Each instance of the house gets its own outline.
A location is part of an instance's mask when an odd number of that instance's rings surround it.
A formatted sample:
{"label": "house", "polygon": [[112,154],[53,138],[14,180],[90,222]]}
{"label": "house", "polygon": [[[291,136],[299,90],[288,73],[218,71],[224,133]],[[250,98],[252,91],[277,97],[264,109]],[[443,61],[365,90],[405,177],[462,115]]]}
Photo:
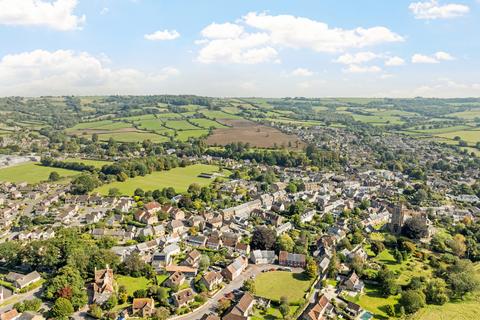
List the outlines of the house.
{"label": "house", "polygon": [[191,236],[187,239],[187,243],[192,246],[195,247],[204,247],[207,241],[207,237],[202,235],[194,235],[196,236]]}
{"label": "house", "polygon": [[165,267],[165,271],[168,273],[172,273],[179,272],[183,273],[186,277],[190,277],[192,278],[196,276],[198,272],[198,270],[199,269],[188,266],[174,265],[173,264]]}
{"label": "house", "polygon": [[19,314],[17,310],[16,309],[12,309],[8,311],[1,314],[0,315],[0,320],[15,320],[19,318]]}
{"label": "house", "polygon": [[10,290],[2,286],[0,286],[0,305],[6,300],[11,297],[12,297],[14,293]]}
{"label": "house", "polygon": [[210,292],[221,284],[223,280],[223,276],[218,272],[212,271],[204,274],[200,280]]}
{"label": "house", "polygon": [[158,213],[162,208],[160,204],[157,202],[153,201],[146,204],[144,204],[144,208],[147,212],[152,214],[154,213]]}
{"label": "house", "polygon": [[26,275],[21,274],[13,272],[9,272],[5,278],[5,279],[13,284],[16,288],[21,289],[22,289],[36,282],[41,280],[41,276],[40,275],[37,271],[34,271]]}
{"label": "house", "polygon": [[310,210],[310,211],[304,213],[300,216],[300,220],[303,224],[304,223],[312,221],[314,216],[315,216],[316,212],[315,210]]}
{"label": "house", "polygon": [[276,262],[277,257],[274,251],[264,250],[255,250],[251,252],[250,256],[250,260],[255,264],[272,264]]}
{"label": "house", "polygon": [[168,223],[168,229],[173,233],[182,233],[185,227],[185,226],[182,220],[173,220]]}
{"label": "house", "polygon": [[278,236],[292,229],[293,228],[293,224],[292,226],[291,222],[286,222],[275,229],[276,231],[276,235]]}
{"label": "house", "polygon": [[248,320],[252,310],[255,302],[254,298],[250,293],[246,292],[235,306],[223,317],[222,316],[222,320]]}
{"label": "house", "polygon": [[248,265],[248,259],[242,256],[240,256],[235,259],[232,263],[222,270],[222,274],[227,280],[231,281],[235,279],[245,270]]}
{"label": "house", "polygon": [[319,265],[318,263],[319,269],[320,274],[325,274],[330,264],[330,259],[329,257],[325,255],[320,260]]}
{"label": "house", "polygon": [[200,252],[195,249],[188,253],[188,254],[186,258],[182,263],[184,265],[195,267],[198,267],[198,265],[200,261],[201,256]]}
{"label": "house", "polygon": [[172,263],[173,256],[180,253],[180,247],[176,244],[171,244],[167,246],[160,252],[154,253],[153,257],[152,258],[152,265],[157,271],[161,268],[166,266]]}
{"label": "house", "polygon": [[108,267],[107,264],[106,269],[96,270],[96,268],[94,274],[93,293],[93,302],[99,305],[101,305],[107,301],[115,292],[113,270]]}
{"label": "house", "polygon": [[363,280],[362,282],[354,270],[351,275],[344,281],[343,285],[347,290],[359,292],[363,292],[364,286]]}
{"label": "house", "polygon": [[194,301],[194,293],[192,289],[191,288],[187,288],[187,289],[180,291],[177,293],[173,295],[173,297],[174,303],[177,308],[187,305],[192,302]]}
{"label": "house", "polygon": [[345,312],[354,318],[358,317],[363,311],[363,310],[360,305],[356,304],[352,302],[348,302],[347,305],[344,310],[345,310]]}
{"label": "house", "polygon": [[220,320],[220,318],[215,314],[206,314],[199,320]]}
{"label": "house", "polygon": [[247,244],[241,242],[238,242],[235,247],[235,252],[237,252],[243,255],[248,256],[250,253],[250,246],[251,245]]}
{"label": "house", "polygon": [[178,287],[182,285],[184,283],[185,279],[185,275],[181,272],[180,272],[177,271],[170,275],[170,277],[165,281],[165,285],[171,288],[174,287]]}
{"label": "house", "polygon": [[139,316],[143,318],[147,318],[153,315],[153,314],[155,310],[155,303],[153,299],[151,298],[134,298],[132,304],[132,315],[137,316]]}
{"label": "house", "polygon": [[309,311],[304,314],[303,320],[323,320],[330,314],[331,314],[334,308],[333,306],[326,297],[327,296],[323,295],[318,298],[318,300]]}
{"label": "house", "polygon": [[284,251],[280,251],[279,256],[279,264],[283,266],[295,267],[299,267],[304,268],[306,264],[306,256],[302,254],[289,253],[289,252]]}
{"label": "house", "polygon": [[213,250],[217,250],[219,249],[221,245],[221,241],[219,237],[215,236],[211,235],[213,236],[208,237],[206,244],[206,247]]}
{"label": "house", "polygon": [[145,224],[150,225],[158,223],[158,217],[156,213],[157,212],[152,212],[144,210],[137,210],[134,216],[135,220]]}
{"label": "house", "polygon": [[174,220],[184,220],[185,218],[185,212],[182,210],[178,208],[174,207],[170,205],[164,205],[163,207],[162,205],[161,211],[167,213],[173,221]]}

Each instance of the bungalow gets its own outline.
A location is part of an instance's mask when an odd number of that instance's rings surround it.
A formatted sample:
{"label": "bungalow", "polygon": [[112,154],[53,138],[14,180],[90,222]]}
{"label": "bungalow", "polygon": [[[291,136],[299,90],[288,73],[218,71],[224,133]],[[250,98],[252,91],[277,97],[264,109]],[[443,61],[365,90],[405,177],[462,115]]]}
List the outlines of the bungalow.
{"label": "bungalow", "polygon": [[248,265],[248,259],[242,256],[240,256],[235,259],[232,263],[222,270],[222,274],[227,280],[231,281],[235,279],[245,270]]}
{"label": "bungalow", "polygon": [[223,280],[223,276],[218,272],[212,271],[204,274],[200,280],[210,292],[221,284]]}
{"label": "bungalow", "polygon": [[134,298],[132,304],[132,315],[135,316],[139,316],[145,318],[152,316],[155,310],[155,303],[153,299],[151,298]]}
{"label": "bungalow", "polygon": [[299,254],[289,253],[285,251],[280,251],[279,256],[279,264],[285,266],[295,267],[299,267],[304,268],[306,264],[306,256],[302,254]]}
{"label": "bungalow", "polygon": [[180,291],[177,293],[173,295],[173,297],[174,303],[177,308],[179,308],[188,304],[194,301],[194,293],[192,289],[191,288],[187,288],[187,289]]}
{"label": "bungalow", "polygon": [[13,291],[6,288],[2,286],[0,286],[0,305],[6,300],[14,295]]}
{"label": "bungalow", "polygon": [[37,271],[34,271],[26,275],[21,274],[13,272],[9,272],[5,278],[5,279],[13,284],[16,288],[21,289],[22,289],[42,279],[40,275]]}
{"label": "bungalow", "polygon": [[272,264],[276,262],[277,257],[274,251],[264,250],[255,250],[251,252],[250,256],[250,260],[255,264]]}

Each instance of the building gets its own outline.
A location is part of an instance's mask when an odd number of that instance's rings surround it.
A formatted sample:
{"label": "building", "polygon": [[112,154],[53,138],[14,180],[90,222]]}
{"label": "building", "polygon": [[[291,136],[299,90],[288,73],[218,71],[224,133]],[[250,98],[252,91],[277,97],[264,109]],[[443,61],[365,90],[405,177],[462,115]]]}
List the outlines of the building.
{"label": "building", "polygon": [[283,266],[295,267],[299,267],[304,268],[306,265],[306,256],[302,254],[289,253],[285,251],[280,251],[279,256],[279,264]]}
{"label": "building", "polygon": [[277,257],[274,251],[266,250],[255,250],[251,252],[250,257],[251,262],[255,264],[272,264],[276,262]]}
{"label": "building", "polygon": [[191,288],[187,288],[174,294],[173,297],[174,303],[177,308],[187,305],[192,302],[194,301],[194,293],[192,289]]}
{"label": "building", "polygon": [[6,300],[12,296],[13,296],[13,291],[10,290],[2,286],[0,286],[0,305]]}
{"label": "building", "polygon": [[34,271],[26,275],[21,274],[13,272],[8,273],[5,279],[13,284],[16,288],[21,289],[22,289],[36,282],[41,280],[41,276],[40,275],[37,271]]}
{"label": "building", "polygon": [[345,310],[345,312],[353,318],[355,319],[357,317],[363,312],[363,310],[360,305],[356,304],[352,302],[348,302],[347,305],[344,310]]}
{"label": "building", "polygon": [[343,284],[344,286],[347,290],[359,292],[363,292],[364,286],[363,280],[362,282],[354,270],[351,275],[345,280]]}
{"label": "building", "polygon": [[400,204],[396,205],[393,210],[390,222],[388,225],[389,231],[395,234],[400,234],[404,223],[405,216],[403,208],[403,206],[400,202]]}
{"label": "building", "polygon": [[115,292],[114,283],[114,279],[113,270],[106,266],[106,269],[97,270],[95,269],[93,288],[93,302],[99,305],[101,305],[107,301]]}
{"label": "building", "polygon": [[13,309],[6,312],[0,314],[0,320],[14,320],[18,319],[20,315],[16,309]]}
{"label": "building", "polygon": [[222,270],[222,274],[227,280],[231,281],[235,279],[245,270],[248,265],[248,259],[242,256],[240,256],[235,259],[232,263]]}
{"label": "building", "polygon": [[218,272],[212,271],[204,274],[201,279],[201,283],[203,283],[208,290],[211,291],[216,288],[221,284],[223,280],[223,276]]}
{"label": "building", "polygon": [[173,287],[177,287],[177,288],[183,284],[185,280],[185,276],[182,272],[178,272],[178,271],[170,275],[170,277],[165,281],[165,285],[171,288]]}
{"label": "building", "polygon": [[254,298],[250,293],[246,292],[235,306],[223,317],[222,316],[222,320],[248,320],[251,312],[253,308],[255,302]]}
{"label": "building", "polygon": [[323,320],[330,314],[331,314],[334,308],[333,306],[326,297],[327,296],[323,295],[319,297],[317,302],[304,314],[303,319],[306,320]]}
{"label": "building", "polygon": [[155,303],[153,299],[151,298],[134,298],[132,304],[132,315],[135,316],[139,316],[143,318],[147,318],[153,315],[153,314],[155,310]]}

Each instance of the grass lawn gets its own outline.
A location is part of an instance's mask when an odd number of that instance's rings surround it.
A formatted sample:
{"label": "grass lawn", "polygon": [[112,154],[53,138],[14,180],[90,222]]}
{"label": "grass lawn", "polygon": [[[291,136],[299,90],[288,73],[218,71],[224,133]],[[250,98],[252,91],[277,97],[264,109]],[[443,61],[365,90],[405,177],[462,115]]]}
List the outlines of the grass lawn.
{"label": "grass lawn", "polygon": [[109,161],[95,160],[86,159],[74,158],[67,158],[69,159],[65,159],[64,162],[73,162],[82,163],[86,165],[92,165],[96,167],[97,168],[101,168],[105,165],[107,165],[113,163]]}
{"label": "grass lawn", "polygon": [[142,289],[146,289],[153,284],[147,278],[143,277],[139,277],[137,278],[128,276],[118,275],[117,277],[116,275],[116,280],[118,287],[122,286],[122,285],[126,287],[128,296],[132,296],[135,291]]}
{"label": "grass lawn", "polygon": [[[200,164],[196,164],[183,168],[178,167],[167,171],[154,172],[145,176],[138,176],[123,182],[115,182],[104,185],[94,190],[94,192],[98,192],[101,194],[107,195],[110,188],[118,188],[123,195],[133,195],[136,188],[141,188],[145,191],[158,189],[162,189],[166,187],[173,187],[178,192],[182,192],[186,191],[189,185],[193,183],[197,183],[202,186],[205,186],[209,184],[214,180],[210,179],[197,177],[201,173],[212,173],[218,171],[218,166]],[[229,172],[224,172],[225,176],[229,176]]]}
{"label": "grass lawn", "polygon": [[256,295],[262,297],[272,300],[276,300],[279,301],[282,296],[286,296],[290,303],[296,302],[300,300],[304,297],[305,293],[311,286],[311,281],[302,273],[295,273],[283,271],[273,271],[259,274],[255,279]]}
{"label": "grass lawn", "polygon": [[389,318],[385,311],[386,305],[396,305],[400,296],[391,296],[387,298],[383,297],[377,289],[376,287],[369,285],[365,285],[364,294],[353,297],[347,295],[344,297],[345,299],[356,303],[360,305],[364,309],[369,311],[374,314],[374,318],[379,319],[385,319]]}
{"label": "grass lawn", "polygon": [[[265,312],[257,309],[255,309],[251,318],[253,320],[270,320],[283,319],[283,318],[278,308],[273,307],[269,307]],[[297,306],[290,306],[290,315],[293,316],[296,311],[299,307]]]}
{"label": "grass lawn", "polygon": [[42,166],[37,163],[31,162],[27,163],[0,169],[0,181],[5,181],[17,183],[22,182],[26,182],[32,184],[37,183],[48,180],[49,175],[52,171],[56,171],[62,177],[68,177],[80,174],[80,171],[68,170],[59,168],[55,168]]}
{"label": "grass lawn", "polygon": [[480,319],[480,295],[477,296],[469,300],[458,302],[449,302],[442,306],[432,305],[428,305],[412,316],[412,320],[461,320]]}

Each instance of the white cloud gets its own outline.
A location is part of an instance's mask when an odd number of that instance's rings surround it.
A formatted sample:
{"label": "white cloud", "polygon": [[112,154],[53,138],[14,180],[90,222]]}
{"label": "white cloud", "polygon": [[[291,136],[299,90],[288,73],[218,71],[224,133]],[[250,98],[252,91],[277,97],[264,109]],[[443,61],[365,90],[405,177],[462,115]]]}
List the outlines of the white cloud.
{"label": "white cloud", "polygon": [[44,26],[58,30],[65,31],[81,29],[86,19],[85,15],[77,16],[73,12],[78,2],[77,0],[58,0],[54,1],[32,0],[0,0],[0,24],[16,26]]}
{"label": "white cloud", "polygon": [[348,65],[355,64],[362,64],[370,61],[380,57],[381,56],[372,52],[358,52],[360,53],[352,54],[346,54],[342,55],[335,60],[335,62]]}
{"label": "white cloud", "polygon": [[313,75],[314,73],[308,69],[304,68],[298,68],[294,70],[293,70],[291,74],[294,76],[301,77],[309,77]]}
{"label": "white cloud", "polygon": [[213,23],[205,27],[201,32],[202,36],[206,38],[215,39],[237,38],[244,32],[244,28],[239,25],[231,23],[225,23],[221,24]]}
{"label": "white cloud", "polygon": [[179,74],[178,70],[172,67],[166,67],[157,72],[145,73],[139,70],[130,68],[118,69],[107,68],[104,56],[98,58],[86,52],[76,52],[69,50],[48,51],[42,50],[6,55],[0,61],[0,95],[53,95],[76,94],[105,94],[150,93],[156,91],[164,81]]}
{"label": "white cloud", "polygon": [[376,66],[365,66],[357,65],[351,64],[353,65],[349,65],[348,68],[342,70],[346,73],[377,73],[382,71],[382,69],[380,67]]}
{"label": "white cloud", "polygon": [[454,80],[447,78],[441,78],[433,81],[429,84],[420,86],[414,89],[413,92],[415,96],[438,97],[442,97],[446,98],[450,97],[473,96],[478,96],[480,93],[480,83],[472,83],[458,82]]}
{"label": "white cloud", "polygon": [[422,54],[414,54],[411,59],[412,63],[419,64],[436,64],[441,62],[442,61],[450,61],[456,59],[448,53],[441,51],[440,51],[430,56]]}
{"label": "white cloud", "polygon": [[431,1],[415,2],[410,4],[409,7],[410,10],[414,15],[416,19],[432,20],[437,19],[443,19],[459,17],[466,14],[471,10],[468,6],[461,4],[451,3],[442,5],[436,0],[429,0]]}
{"label": "white cloud", "polygon": [[269,39],[267,35],[263,33],[248,33],[234,39],[219,39],[209,40],[205,46],[199,52],[198,60],[203,63],[209,63],[220,62],[244,64],[253,64],[277,60],[278,53],[275,49],[267,45]]}
{"label": "white cloud", "polygon": [[104,7],[100,12],[101,15],[104,15],[108,13],[109,12],[109,8],[108,7]]}
{"label": "white cloud", "polygon": [[155,41],[161,41],[172,40],[176,39],[180,37],[180,33],[175,30],[160,30],[149,34],[145,34],[144,37],[146,40]]}
{"label": "white cloud", "polygon": [[403,58],[396,56],[392,57],[390,57],[385,61],[385,65],[388,66],[401,66],[405,64],[405,60]]}
{"label": "white cloud", "polygon": [[348,49],[359,48],[392,42],[404,41],[403,37],[382,26],[350,29],[332,28],[324,23],[306,18],[289,15],[279,15],[275,16],[250,12],[235,23],[227,23],[221,24],[213,23],[204,28],[201,32],[203,39],[196,41],[197,44],[202,46],[199,53],[198,60],[203,63],[223,62],[232,63],[249,63],[272,62],[277,61],[278,49],[286,48],[309,49],[319,52],[325,52],[329,53],[342,52]]}

